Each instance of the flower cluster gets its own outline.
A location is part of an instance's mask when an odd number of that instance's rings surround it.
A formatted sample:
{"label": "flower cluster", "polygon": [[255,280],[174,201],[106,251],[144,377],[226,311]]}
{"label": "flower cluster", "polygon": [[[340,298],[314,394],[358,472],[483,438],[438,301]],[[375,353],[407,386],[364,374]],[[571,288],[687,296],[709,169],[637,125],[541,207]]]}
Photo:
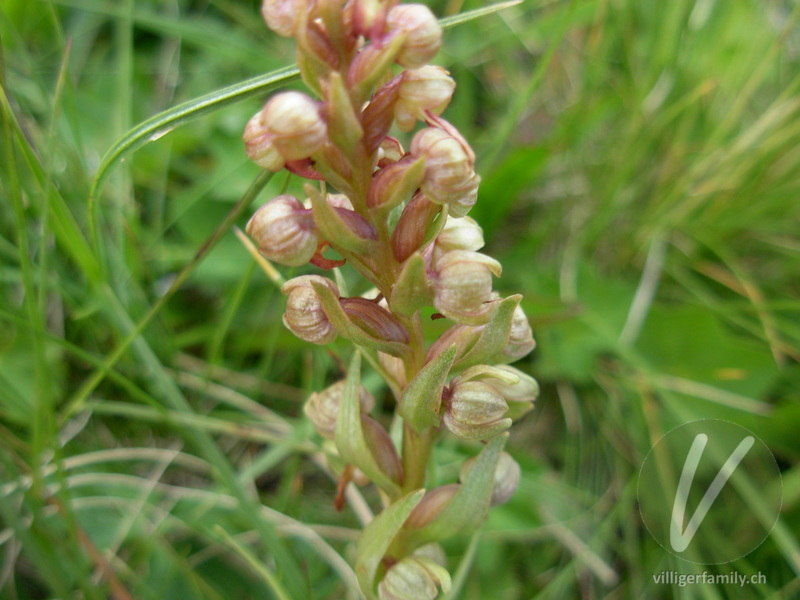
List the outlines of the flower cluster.
{"label": "flower cluster", "polygon": [[[518,295],[503,298],[493,291],[493,278],[501,276],[501,263],[480,252],[484,244],[482,228],[467,215],[477,200],[480,178],[475,171],[475,154],[458,130],[442,117],[456,86],[446,70],[429,64],[442,44],[442,27],[424,4],[402,5],[393,0],[264,0],[261,14],[275,33],[296,39],[298,66],[311,95],[291,90],[274,95],[246,125],[243,137],[248,158],[273,173],[285,169],[307,180],[304,199],[282,194],[261,207],[247,224],[247,232],[267,259],[290,267],[311,264],[325,271],[348,263],[377,290],[371,298],[343,296],[333,279],[315,274],[296,277],[282,286],[287,302],[283,322],[297,337],[314,344],[328,344],[340,336],[358,346],[346,379],[310,397],[304,411],[326,442],[344,486],[350,481],[372,481],[380,491],[389,518],[380,515],[365,529],[361,546],[382,550],[381,556],[360,556],[357,571],[368,598],[433,598],[450,584],[446,569],[423,551],[432,543],[479,526],[489,505],[507,501],[519,482],[520,468],[503,449],[506,428],[531,408],[539,390],[533,378],[507,365],[532,351],[535,343]],[[480,454],[463,465],[461,481],[424,492],[427,466],[436,437],[445,429],[462,439],[487,442]],[[397,398],[397,413],[403,420],[402,445],[398,448],[380,422],[370,416],[375,399],[359,385],[360,357],[368,354]],[[449,319],[453,325],[433,343],[426,345],[421,312],[433,306],[434,316]],[[392,127],[410,136],[406,148],[393,134]]]}

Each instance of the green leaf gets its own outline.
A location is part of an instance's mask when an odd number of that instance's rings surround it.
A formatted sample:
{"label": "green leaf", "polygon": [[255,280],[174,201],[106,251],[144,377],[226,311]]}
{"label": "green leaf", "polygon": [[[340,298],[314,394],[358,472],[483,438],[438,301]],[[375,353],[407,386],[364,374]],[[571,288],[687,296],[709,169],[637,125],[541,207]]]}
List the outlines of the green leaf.
{"label": "green leaf", "polygon": [[369,449],[362,427],[360,404],[359,400],[361,356],[360,352],[356,351],[349,366],[345,387],[340,402],[336,424],[335,441],[341,457],[347,462],[357,467],[391,497],[398,497],[401,491],[398,485],[381,470],[377,462]]}
{"label": "green leaf", "polygon": [[507,2],[503,2],[472,10],[438,20],[440,25],[444,29],[448,29],[456,26],[500,11],[517,5],[522,3],[522,0],[512,0]]}
{"label": "green leaf", "polygon": [[489,361],[496,355],[501,352],[508,342],[510,334],[514,312],[522,298],[522,295],[514,295],[502,300],[497,307],[488,324],[484,326],[484,330],[475,345],[461,358],[455,363],[454,368],[460,370]]}
{"label": "green leaf", "polygon": [[426,306],[430,306],[432,301],[432,289],[427,276],[425,262],[420,254],[416,253],[407,259],[391,292],[390,303],[393,312],[407,316]]}
{"label": "green leaf", "polygon": [[478,456],[462,483],[458,491],[451,500],[431,522],[421,529],[408,533],[415,547],[457,535],[463,535],[475,532],[482,526],[488,512],[494,485],[494,475],[500,455],[508,437],[508,433],[503,433],[492,438]]}
{"label": "green leaf", "polygon": [[299,74],[296,66],[290,66],[273,72],[237,83],[183,103],[155,115],[144,121],[129,131],[108,150],[101,161],[91,187],[90,198],[94,198],[112,166],[143,146],[164,136],[177,127],[229,105],[269,91],[292,80]]}
{"label": "green leaf", "polygon": [[317,292],[326,315],[333,325],[339,335],[361,346],[376,350],[398,357],[404,357],[409,351],[409,347],[403,343],[386,341],[373,337],[353,323],[348,317],[340,305],[339,300],[329,288],[313,281],[312,285]]}
{"label": "green leaf", "polygon": [[379,566],[394,538],[400,530],[411,512],[421,500],[424,495],[425,490],[417,490],[406,495],[395,502],[380,513],[364,530],[359,541],[356,554],[356,565],[355,570],[363,591],[368,597],[374,597],[375,579]]}
{"label": "green leaf", "polygon": [[401,397],[398,410],[399,414],[416,430],[420,432],[429,427],[438,427],[440,423],[439,411],[441,403],[442,390],[454,361],[458,347],[454,344],[449,347],[435,359],[423,367],[406,388]]}

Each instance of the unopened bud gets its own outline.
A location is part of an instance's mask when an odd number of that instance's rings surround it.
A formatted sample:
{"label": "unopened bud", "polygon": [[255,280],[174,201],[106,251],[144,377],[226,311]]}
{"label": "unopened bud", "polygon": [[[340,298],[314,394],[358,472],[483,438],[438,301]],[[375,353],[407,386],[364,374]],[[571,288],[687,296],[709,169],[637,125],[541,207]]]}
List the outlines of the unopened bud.
{"label": "unopened bud", "polygon": [[385,0],[354,0],[352,3],[352,10],[353,32],[355,36],[372,37],[374,32],[380,31],[385,21],[386,15],[386,4]]}
{"label": "unopened bud", "polygon": [[362,414],[361,419],[362,430],[367,446],[380,469],[396,484],[402,485],[404,478],[402,463],[393,442],[385,429],[376,421],[370,417]]}
{"label": "unopened bud", "polygon": [[508,409],[508,405],[501,395],[490,385],[479,381],[465,381],[452,384],[450,391],[450,398],[444,398],[445,409],[443,420],[446,427],[457,436],[466,439],[487,439],[508,428],[511,424],[511,419],[502,418]]}
{"label": "unopened bud", "polygon": [[297,160],[307,158],[319,149],[327,141],[327,129],[325,123],[320,114],[319,104],[303,93],[292,91],[277,94],[268,101],[262,110],[264,128],[271,135],[272,143],[286,160]]}
{"label": "unopened bud", "polygon": [[397,139],[387,135],[381,142],[377,152],[378,162],[378,166],[383,167],[391,163],[401,160],[405,153],[405,151],[400,143]]}
{"label": "unopened bud", "polygon": [[287,266],[299,266],[308,262],[314,255],[318,242],[311,211],[303,207],[297,198],[287,195],[281,195],[259,208],[247,224],[246,231],[253,239],[261,252],[266,258]]}
{"label": "unopened bud", "polygon": [[398,388],[403,389],[406,385],[406,381],[405,364],[402,359],[382,352],[378,352],[378,360],[381,365],[389,376],[396,382]]}
{"label": "unopened bud", "polygon": [[441,257],[436,264],[437,273],[434,283],[434,305],[441,313],[457,322],[472,325],[479,325],[485,322],[491,310],[490,300],[492,291],[492,275],[500,276],[502,268],[499,262],[483,254],[462,250],[454,250]]}
{"label": "unopened bud", "polygon": [[371,336],[382,341],[405,343],[409,341],[409,334],[393,314],[373,301],[362,298],[342,298],[339,303],[350,321]]}
{"label": "unopened bud", "polygon": [[419,187],[426,169],[423,161],[409,158],[398,161],[380,169],[374,177],[368,191],[367,204],[370,209],[380,206],[386,209],[392,209],[407,199]]}
{"label": "unopened bud", "polygon": [[438,595],[437,585],[446,595],[451,587],[451,577],[444,568],[425,556],[408,556],[392,566],[386,573],[378,587],[379,600],[434,600]]}
{"label": "unopened bud", "polygon": [[387,30],[389,34],[400,33],[405,33],[406,37],[395,61],[404,67],[412,69],[422,67],[434,58],[442,43],[442,30],[436,18],[427,6],[419,4],[406,4],[396,6],[391,9],[387,17]]}
{"label": "unopened bud", "polygon": [[300,7],[300,3],[296,0],[263,0],[261,8],[261,13],[268,27],[277,34],[284,37],[291,37],[294,32]]}
{"label": "unopened bud", "polygon": [[450,215],[457,218],[465,216],[475,203],[480,178],[474,171],[474,154],[461,136],[454,136],[449,131],[436,127],[429,127],[419,131],[412,140],[410,151],[414,157],[424,156],[426,160],[426,174],[420,189],[431,201],[448,206]]}
{"label": "unopened bud", "polygon": [[[494,475],[494,485],[491,500],[491,506],[503,504],[511,498],[519,485],[521,474],[521,470],[519,464],[507,452],[502,452],[499,456],[497,465]],[[467,460],[462,467],[460,477],[463,482],[475,462],[476,456]]]}
{"label": "unopened bud", "polygon": [[438,205],[431,202],[422,194],[417,193],[408,203],[403,211],[392,235],[392,241],[394,254],[398,262],[403,262],[421,247],[425,241],[428,231],[434,219],[441,209]]}
{"label": "unopened bud", "polygon": [[460,488],[460,484],[450,484],[435,488],[427,492],[418,505],[411,512],[404,525],[408,529],[421,529],[435,519],[438,515],[451,500]]}
{"label": "unopened bud", "polygon": [[480,337],[485,327],[456,324],[444,332],[429,348],[426,357],[426,363],[433,361],[448,348],[455,343],[457,348],[455,360],[457,361],[467,353],[474,345]]}
{"label": "unopened bud", "polygon": [[[315,428],[323,437],[333,440],[335,436],[336,421],[341,400],[345,387],[346,381],[339,381],[320,392],[316,392],[311,395],[304,406],[304,411],[306,415],[312,422]],[[374,398],[365,388],[361,387],[359,393],[360,408],[362,413],[367,413],[371,411],[375,404]]]}
{"label": "unopened bud", "polygon": [[247,123],[242,138],[245,143],[245,148],[248,158],[264,169],[273,172],[281,171],[285,164],[285,159],[273,143],[273,136],[266,128],[264,120],[264,113],[261,109]]}
{"label": "unopened bud", "polygon": [[404,72],[398,88],[398,100],[395,106],[395,116],[398,127],[401,131],[411,131],[414,127],[417,120],[424,120],[426,111],[439,116],[450,102],[455,87],[455,83],[446,70],[440,67],[432,66],[425,66],[419,69],[411,69]]}
{"label": "unopened bud", "polygon": [[536,347],[536,343],[533,337],[531,326],[525,313],[521,306],[517,306],[514,312],[509,339],[498,360],[505,362],[513,362],[529,354]]}
{"label": "unopened bud", "polygon": [[460,218],[448,218],[443,229],[436,238],[434,248],[433,258],[435,263],[446,253],[453,250],[461,250],[476,251],[481,249],[484,245],[483,231],[476,221],[470,217],[464,217]]}
{"label": "unopened bud", "polygon": [[535,379],[518,369],[504,365],[491,366],[485,365],[477,365],[467,369],[453,381],[480,381],[489,385],[497,391],[509,404],[509,410],[506,416],[515,420],[523,416],[533,409],[533,402],[539,395],[539,386]]}
{"label": "unopened bud", "polygon": [[332,342],[338,334],[324,312],[319,296],[311,284],[313,282],[327,286],[337,297],[339,293],[337,286],[333,281],[317,275],[305,275],[287,281],[281,288],[282,293],[287,295],[287,307],[283,319],[284,325],[299,338],[311,343],[322,345]]}

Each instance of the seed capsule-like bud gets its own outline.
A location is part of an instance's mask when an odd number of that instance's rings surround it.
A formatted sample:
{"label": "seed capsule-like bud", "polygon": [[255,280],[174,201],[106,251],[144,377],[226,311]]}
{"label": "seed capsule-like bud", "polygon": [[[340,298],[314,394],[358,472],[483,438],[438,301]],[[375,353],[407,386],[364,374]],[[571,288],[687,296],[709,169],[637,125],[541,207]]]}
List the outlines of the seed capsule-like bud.
{"label": "seed capsule-like bud", "polygon": [[517,306],[514,313],[512,321],[511,330],[508,342],[501,354],[497,359],[506,362],[514,362],[529,354],[536,347],[536,343],[533,337],[531,326],[525,313],[521,306]]}
{"label": "seed capsule-like bud", "polygon": [[264,120],[263,109],[252,117],[246,125],[242,138],[245,143],[245,148],[248,158],[264,169],[274,172],[280,171],[285,166],[285,159],[273,143],[273,137],[266,127]]}
{"label": "seed capsule-like bud", "polygon": [[444,227],[435,240],[433,259],[435,264],[445,253],[454,250],[478,251],[484,246],[483,230],[475,220],[469,217],[463,217],[461,218],[448,218]]}
{"label": "seed capsule-like bud", "polygon": [[370,300],[362,298],[344,298],[339,301],[342,308],[349,319],[361,329],[373,337],[383,341],[405,343],[409,342],[409,336],[406,330],[392,313]]}
{"label": "seed capsule-like bud", "polygon": [[285,160],[297,160],[307,158],[321,147],[327,139],[327,128],[320,114],[318,103],[305,94],[293,91],[278,94],[271,98],[261,111],[264,129],[270,134],[272,142]]}
{"label": "seed capsule-like bud", "polygon": [[410,151],[414,157],[424,156],[426,160],[426,171],[421,190],[431,201],[448,206],[450,215],[457,218],[465,216],[475,203],[480,179],[474,171],[474,153],[460,135],[455,136],[449,131],[436,127],[429,127],[419,131],[412,140]]}
{"label": "seed capsule-like bud", "polygon": [[[521,474],[521,470],[519,464],[507,452],[502,452],[499,457],[496,469],[494,475],[494,486],[491,501],[492,506],[503,504],[511,498],[519,485]],[[476,459],[476,456],[467,460],[462,467],[460,477],[462,482],[473,466]]]}
{"label": "seed capsule-like bud", "polygon": [[324,311],[318,295],[311,284],[312,281],[327,286],[332,292],[338,296],[338,288],[333,281],[317,275],[306,275],[289,280],[281,288],[282,293],[287,295],[287,306],[283,321],[286,327],[302,340],[312,343],[322,345],[332,342],[337,337],[337,332],[327,317]]}
{"label": "seed capsule-like bud", "polygon": [[408,529],[419,529],[424,527],[432,521],[444,508],[452,499],[461,486],[458,484],[450,484],[435,488],[427,492],[418,505],[411,512],[404,525]]}
{"label": "seed capsule-like bud", "polygon": [[492,386],[480,381],[457,381],[450,387],[450,398],[444,400],[445,409],[443,420],[446,427],[457,436],[466,439],[487,439],[508,428],[511,424],[511,419],[502,417],[508,409],[508,405],[504,399]]}
{"label": "seed capsule-like bud", "polygon": [[451,586],[450,576],[446,570],[427,557],[421,556],[408,556],[392,566],[386,573],[378,587],[379,600],[434,600],[438,595],[437,585],[444,593],[448,593]]}
{"label": "seed capsule-like bud", "polygon": [[261,13],[268,27],[277,34],[284,37],[291,37],[294,32],[300,7],[297,0],[263,0],[261,8]]}
{"label": "seed capsule-like bud", "polygon": [[499,262],[483,254],[462,250],[454,250],[441,257],[436,264],[437,273],[434,282],[434,305],[441,313],[457,322],[472,325],[481,325],[488,317],[492,306],[487,301],[491,299],[492,287],[492,275],[500,276],[502,268]]}
{"label": "seed capsule-like bud", "polygon": [[317,236],[311,211],[305,208],[296,197],[286,195],[281,195],[259,208],[247,224],[246,231],[253,239],[264,256],[271,260],[287,266],[299,266],[305,264],[313,257],[319,241]]}
{"label": "seed capsule-like bud", "polygon": [[388,433],[383,426],[369,416],[361,414],[362,431],[367,445],[375,461],[383,472],[396,484],[402,485],[404,478],[402,463],[395,447]]}
{"label": "seed capsule-like bud", "polygon": [[381,142],[377,152],[378,162],[378,166],[384,167],[389,164],[399,161],[404,156],[405,151],[399,141],[395,138],[388,136],[386,136]]}
{"label": "seed capsule-like bud", "polygon": [[404,72],[400,81],[398,91],[398,100],[395,106],[395,116],[398,127],[401,131],[411,131],[419,118],[424,120],[425,110],[436,115],[440,115],[450,102],[455,87],[455,83],[446,70],[440,67],[432,66],[425,66],[419,69],[412,69]]}
{"label": "seed capsule-like bud", "polygon": [[[311,395],[304,406],[304,411],[306,415],[312,422],[315,428],[323,437],[333,440],[335,436],[336,421],[342,394],[345,388],[346,381],[339,381],[320,392],[316,392]],[[359,395],[360,408],[362,413],[367,413],[371,411],[375,404],[374,398],[365,388],[361,387]]]}
{"label": "seed capsule-like bud", "polygon": [[436,18],[427,6],[419,4],[406,4],[393,7],[388,14],[386,23],[389,34],[400,33],[405,33],[406,37],[396,59],[397,63],[407,68],[414,69],[425,65],[434,58],[442,43],[442,31]]}

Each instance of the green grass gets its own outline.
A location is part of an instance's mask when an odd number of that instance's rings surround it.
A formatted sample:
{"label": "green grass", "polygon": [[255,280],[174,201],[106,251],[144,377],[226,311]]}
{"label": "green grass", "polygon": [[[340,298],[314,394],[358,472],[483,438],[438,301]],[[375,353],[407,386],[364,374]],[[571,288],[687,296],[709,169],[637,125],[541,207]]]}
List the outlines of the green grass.
{"label": "green grass", "polygon": [[[540,346],[518,366],[541,380],[543,392],[535,411],[513,428],[508,448],[524,469],[520,490],[508,504],[494,509],[481,536],[445,544],[458,599],[609,598],[792,598],[800,596],[800,448],[797,443],[800,372],[800,72],[797,30],[800,11],[786,1],[565,0],[524,4],[449,29],[438,61],[458,80],[457,96],[446,114],[475,146],[483,182],[473,215],[484,227],[490,253],[505,265],[498,291],[522,294]],[[300,193],[297,179],[265,178],[244,158],[240,131],[266,95],[264,89],[223,105],[215,99],[205,112],[111,164],[102,158],[131,128],[164,110],[293,64],[292,44],[271,35],[258,17],[257,3],[70,0],[39,2],[8,0],[0,6],[0,207],[0,598],[355,598],[354,541],[366,512],[379,506],[371,488],[340,514],[332,508],[335,487],[319,457],[319,441],[301,413],[303,398],[338,377],[350,353],[345,343],[310,349],[281,326],[282,296],[235,234],[255,207],[286,188]],[[671,427],[700,418],[724,418],[753,430],[773,450],[783,474],[783,513],[771,536],[753,553],[729,565],[705,567],[678,560],[655,544],[638,516],[636,477],[647,451]],[[764,573],[768,583],[740,589],[724,586],[655,586],[651,575],[663,570]],[[452,482],[462,459],[477,449],[448,438],[437,451],[434,481]],[[457,0],[432,4],[442,17],[481,6]],[[376,374],[365,365],[365,386],[389,402]],[[89,202],[94,177],[102,166],[107,176]],[[720,537],[751,535],[734,524]]]}

